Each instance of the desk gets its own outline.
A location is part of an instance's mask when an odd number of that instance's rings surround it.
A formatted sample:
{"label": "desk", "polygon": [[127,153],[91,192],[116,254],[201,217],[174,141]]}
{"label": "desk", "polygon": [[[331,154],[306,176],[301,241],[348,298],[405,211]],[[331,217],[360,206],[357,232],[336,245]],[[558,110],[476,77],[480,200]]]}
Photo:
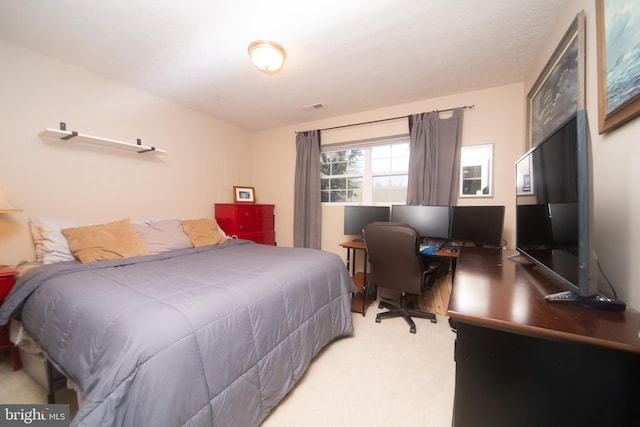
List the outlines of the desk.
{"label": "desk", "polygon": [[[368,284],[367,264],[368,265],[366,246],[363,241],[347,241],[338,245],[347,249],[347,269],[350,270],[355,286],[362,289],[362,292],[357,292],[353,295],[352,302],[352,312],[362,313],[365,317],[367,306],[373,304],[377,298],[377,293],[374,288],[371,293]],[[356,254],[358,250],[364,251],[364,263],[363,272],[356,272]]]}
{"label": "desk", "polygon": [[[364,241],[347,241],[338,245],[347,249],[347,269],[351,271],[352,278],[356,287],[361,288],[362,292],[355,293],[352,302],[352,311],[366,315],[366,307],[374,303],[377,297],[376,289],[369,289],[368,282],[369,276],[367,273],[368,264],[366,247]],[[443,247],[432,255],[426,255],[424,256],[440,257],[450,259],[451,263],[452,281],[455,276],[456,267],[459,254],[449,252],[447,248]],[[363,272],[356,272],[356,254],[358,250],[364,251],[365,262],[364,263]],[[367,300],[367,304],[363,303]]]}
{"label": "desk", "polygon": [[528,427],[549,426],[568,427],[636,425],[640,417],[640,340],[638,333],[640,314],[634,311],[610,312],[544,302],[544,295],[563,290],[557,283],[541,272],[539,268],[521,263],[522,258],[507,259],[516,251],[464,247],[461,252],[449,307],[448,314],[456,322],[457,334],[455,353],[456,371],[453,425],[457,427],[511,426]]}
{"label": "desk", "polygon": [[451,260],[451,277],[453,283],[457,266],[457,262],[459,257],[459,252],[450,252],[448,247],[442,247],[436,252],[431,256],[446,258]]}

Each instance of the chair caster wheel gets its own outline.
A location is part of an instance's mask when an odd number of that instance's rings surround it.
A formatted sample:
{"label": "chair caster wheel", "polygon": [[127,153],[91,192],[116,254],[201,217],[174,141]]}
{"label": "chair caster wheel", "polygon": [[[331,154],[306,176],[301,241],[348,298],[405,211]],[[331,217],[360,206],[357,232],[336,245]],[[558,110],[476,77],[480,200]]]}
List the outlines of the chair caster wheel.
{"label": "chair caster wheel", "polygon": [[435,318],[433,319],[431,319],[431,323],[437,323],[437,319]]}
{"label": "chair caster wheel", "polygon": [[410,329],[410,333],[415,334],[416,334],[416,329],[415,327],[411,327]]}
{"label": "chair caster wheel", "polygon": [[375,322],[377,323],[381,323],[381,319],[377,317],[376,316]]}
{"label": "chair caster wheel", "polygon": [[378,309],[383,309],[384,308],[382,303],[380,302],[378,306]]}

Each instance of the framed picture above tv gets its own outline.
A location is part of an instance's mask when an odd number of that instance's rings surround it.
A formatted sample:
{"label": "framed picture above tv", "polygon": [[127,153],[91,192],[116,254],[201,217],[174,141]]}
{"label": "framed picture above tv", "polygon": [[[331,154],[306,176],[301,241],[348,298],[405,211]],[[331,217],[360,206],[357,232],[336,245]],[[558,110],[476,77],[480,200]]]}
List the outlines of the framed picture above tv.
{"label": "framed picture above tv", "polygon": [[554,131],[578,110],[585,107],[585,16],[583,10],[575,18],[528,94],[527,99],[528,116],[527,121],[527,137],[525,151],[535,146]]}
{"label": "framed picture above tv", "polygon": [[637,0],[596,0],[597,57],[598,61],[598,104],[599,130],[600,134],[610,131],[636,117],[640,114],[640,68],[638,64],[640,60],[640,10],[637,6]]}

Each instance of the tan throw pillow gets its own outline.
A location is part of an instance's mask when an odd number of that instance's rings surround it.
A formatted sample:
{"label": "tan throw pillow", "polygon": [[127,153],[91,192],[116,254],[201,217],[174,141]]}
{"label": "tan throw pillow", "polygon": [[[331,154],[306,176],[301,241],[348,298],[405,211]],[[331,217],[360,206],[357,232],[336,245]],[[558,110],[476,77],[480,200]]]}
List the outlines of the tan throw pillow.
{"label": "tan throw pillow", "polygon": [[217,245],[225,242],[226,240],[224,236],[218,231],[218,225],[215,219],[211,219],[203,218],[204,219],[184,220],[181,221],[184,231],[189,238],[194,247],[199,247],[213,245]]}
{"label": "tan throw pillow", "polygon": [[128,218],[111,223],[80,227],[70,228],[61,230],[67,241],[72,254],[82,263],[89,263],[99,261],[113,260],[148,255],[148,251],[139,237],[131,225],[130,220]]}

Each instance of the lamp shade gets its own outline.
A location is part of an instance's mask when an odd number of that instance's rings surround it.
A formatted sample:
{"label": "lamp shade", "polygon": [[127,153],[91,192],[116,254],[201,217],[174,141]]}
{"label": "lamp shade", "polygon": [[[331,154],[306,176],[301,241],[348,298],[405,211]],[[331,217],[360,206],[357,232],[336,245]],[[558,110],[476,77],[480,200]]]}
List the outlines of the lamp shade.
{"label": "lamp shade", "polygon": [[252,61],[257,68],[268,74],[274,74],[280,71],[286,57],[286,53],[283,47],[278,44],[277,43],[265,40],[260,40],[249,43],[248,51]]}
{"label": "lamp shade", "polygon": [[6,198],[1,188],[0,190],[0,213],[19,212],[23,210],[12,205]]}

